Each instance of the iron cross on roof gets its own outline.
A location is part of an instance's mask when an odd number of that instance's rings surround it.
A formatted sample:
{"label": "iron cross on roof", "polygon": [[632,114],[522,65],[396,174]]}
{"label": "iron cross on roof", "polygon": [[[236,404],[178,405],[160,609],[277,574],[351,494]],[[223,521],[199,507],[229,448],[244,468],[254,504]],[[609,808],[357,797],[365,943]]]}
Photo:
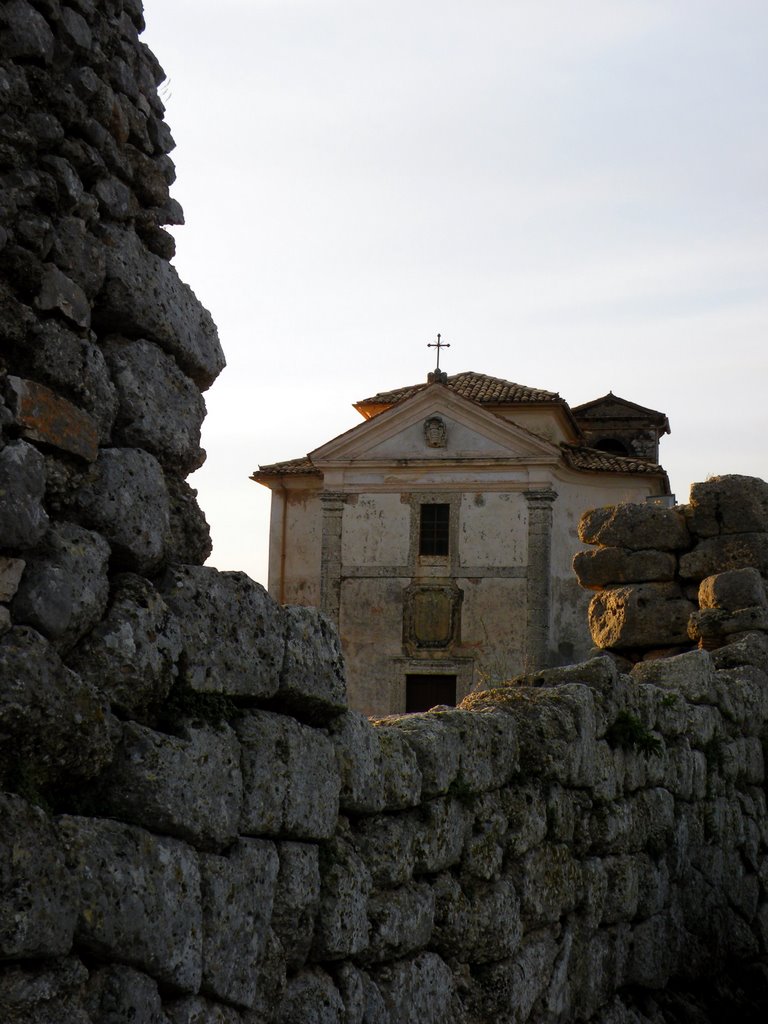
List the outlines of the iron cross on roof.
{"label": "iron cross on roof", "polygon": [[450,343],[441,343],[441,335],[439,332],[437,335],[437,343],[428,343],[428,347],[435,347],[437,350],[437,361],[436,368],[439,372],[440,367],[439,366],[440,352],[441,348],[446,348],[450,347]]}

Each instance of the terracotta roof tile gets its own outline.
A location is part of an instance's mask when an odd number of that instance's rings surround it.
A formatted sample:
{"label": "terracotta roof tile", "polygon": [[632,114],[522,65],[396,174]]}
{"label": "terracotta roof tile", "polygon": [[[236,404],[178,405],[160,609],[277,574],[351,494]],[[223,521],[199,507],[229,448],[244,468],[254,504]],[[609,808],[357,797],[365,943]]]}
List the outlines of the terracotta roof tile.
{"label": "terracotta roof tile", "polygon": [[[461,396],[476,403],[495,405],[521,403],[562,403],[559,394],[540,389],[531,388],[506,380],[470,371],[466,371],[448,377],[447,386]],[[418,384],[380,393],[360,401],[355,406],[394,404],[408,398],[429,386],[425,381]]]}
{"label": "terracotta roof tile", "polygon": [[606,452],[591,448],[562,443],[561,448],[569,465],[574,469],[589,471],[660,475],[666,475],[664,470],[659,464]]}
{"label": "terracotta roof tile", "polygon": [[260,468],[252,474],[251,479],[258,480],[263,476],[288,475],[296,475],[307,474],[321,476],[321,472],[315,468],[308,456],[298,458],[277,463],[258,466]]}

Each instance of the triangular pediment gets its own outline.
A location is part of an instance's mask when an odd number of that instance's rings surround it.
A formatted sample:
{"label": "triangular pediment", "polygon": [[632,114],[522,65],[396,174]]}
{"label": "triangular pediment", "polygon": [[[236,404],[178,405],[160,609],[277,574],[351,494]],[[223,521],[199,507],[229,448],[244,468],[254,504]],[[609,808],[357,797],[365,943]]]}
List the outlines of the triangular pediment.
{"label": "triangular pediment", "polygon": [[[443,385],[433,384],[373,418],[362,423],[311,452],[310,457],[314,466],[352,464],[383,463],[464,461],[469,459],[548,463],[558,462],[560,454],[556,444],[459,396]],[[553,408],[553,436],[556,430],[556,412]]]}

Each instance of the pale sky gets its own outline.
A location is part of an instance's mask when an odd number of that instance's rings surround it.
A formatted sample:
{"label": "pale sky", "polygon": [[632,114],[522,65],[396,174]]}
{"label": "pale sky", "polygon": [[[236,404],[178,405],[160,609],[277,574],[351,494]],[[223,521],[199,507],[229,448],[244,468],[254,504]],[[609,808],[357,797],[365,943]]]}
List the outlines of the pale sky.
{"label": "pale sky", "polygon": [[448,373],[472,370],[559,392],[573,407],[609,392],[667,413],[672,426],[659,455],[679,501],[685,501],[691,482],[726,472],[768,477],[768,60],[768,3],[760,0],[408,0],[144,0],[148,42],[169,76],[162,90],[174,139],[178,179],[171,192],[185,207],[186,225],[176,230],[178,271],[214,316],[229,365],[206,395],[205,466],[189,479],[212,526],[214,566],[243,570],[266,584],[270,492],[247,478],[259,464],[303,455],[360,421],[351,403],[378,391],[422,381],[435,362],[427,345],[439,331],[451,346],[440,359]]}

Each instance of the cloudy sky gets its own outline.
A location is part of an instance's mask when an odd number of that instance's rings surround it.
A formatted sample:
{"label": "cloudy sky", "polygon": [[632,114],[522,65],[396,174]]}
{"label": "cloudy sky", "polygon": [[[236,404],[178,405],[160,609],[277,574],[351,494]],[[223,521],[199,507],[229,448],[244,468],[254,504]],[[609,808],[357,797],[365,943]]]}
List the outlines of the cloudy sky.
{"label": "cloudy sky", "polygon": [[184,206],[187,225],[177,230],[176,268],[215,316],[229,365],[207,396],[206,464],[191,480],[213,529],[213,564],[266,581],[269,491],[247,479],[258,464],[302,455],[360,421],[351,403],[377,391],[423,380],[435,359],[427,344],[439,330],[451,346],[440,362],[449,373],[472,370],[559,392],[573,406],[610,391],[668,414],[673,433],[662,441],[661,458],[680,501],[692,481],[728,471],[768,477],[768,61],[768,3],[758,0],[224,0],[145,0],[146,39],[168,74],[162,90],[177,147],[175,196]]}

